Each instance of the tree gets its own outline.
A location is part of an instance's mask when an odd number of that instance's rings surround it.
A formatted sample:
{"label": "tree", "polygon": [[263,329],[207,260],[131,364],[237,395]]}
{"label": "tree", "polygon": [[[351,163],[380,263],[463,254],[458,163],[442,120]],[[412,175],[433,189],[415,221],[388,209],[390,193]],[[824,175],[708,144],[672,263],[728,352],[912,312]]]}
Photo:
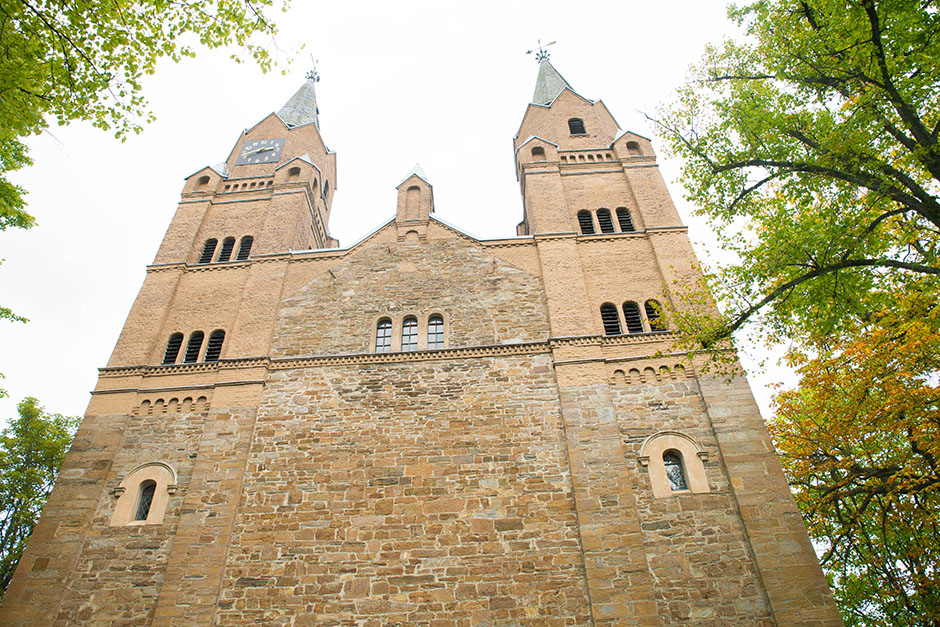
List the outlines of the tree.
{"label": "tree", "polygon": [[683,178],[690,199],[710,221],[733,260],[705,279],[724,310],[718,314],[702,289],[671,286],[677,298],[692,305],[670,313],[693,348],[724,348],[731,335],[747,324],[772,342],[786,340],[802,378],[798,388],[780,396],[772,431],[812,536],[825,550],[822,561],[848,624],[940,625],[937,590],[940,549],[937,470],[938,410],[937,310],[940,303],[940,145],[940,10],[935,0],[760,0],[728,11],[742,29],[741,39],[710,48],[673,104],[663,109],[657,122],[670,151],[684,159]]}
{"label": "tree", "polygon": [[713,286],[726,313],[709,328],[696,330],[707,346],[729,335],[758,314],[769,330],[788,337],[796,329],[835,330],[847,316],[865,316],[880,309],[897,289],[916,279],[925,289],[936,290],[938,274],[938,229],[940,225],[940,63],[940,14],[934,2],[902,0],[762,0],[729,13],[743,27],[746,39],[708,50],[701,66],[658,122],[669,149],[685,160],[682,178],[690,198],[711,221],[724,246],[739,260],[713,277]]}
{"label": "tree", "polygon": [[25,398],[18,405],[19,417],[11,421],[10,425],[0,433],[0,595],[6,589],[53,485],[80,418],[46,413],[35,398]]}
{"label": "tree", "polygon": [[769,427],[811,534],[824,549],[821,559],[848,625],[940,625],[940,391],[940,305],[922,293],[900,295],[897,310],[838,334],[811,339],[812,356],[796,351],[790,357],[801,372],[800,387],[782,393],[775,399],[776,415]]}

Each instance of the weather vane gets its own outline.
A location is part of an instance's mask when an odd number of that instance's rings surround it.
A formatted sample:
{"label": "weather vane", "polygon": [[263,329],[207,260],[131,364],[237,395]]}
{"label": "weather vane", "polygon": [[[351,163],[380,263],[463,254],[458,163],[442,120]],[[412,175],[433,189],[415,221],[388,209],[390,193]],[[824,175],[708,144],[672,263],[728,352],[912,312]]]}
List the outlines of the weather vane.
{"label": "weather vane", "polygon": [[309,80],[313,80],[315,82],[319,82],[320,78],[317,72],[317,66],[318,60],[314,58],[312,54],[310,56],[312,63],[312,69],[306,73],[305,78]]}
{"label": "weather vane", "polygon": [[538,50],[533,49],[526,52],[528,54],[536,53],[536,60],[540,62],[549,58],[549,52],[545,49],[557,42],[553,41],[544,45],[544,47],[541,43],[541,39],[537,40],[538,44]]}

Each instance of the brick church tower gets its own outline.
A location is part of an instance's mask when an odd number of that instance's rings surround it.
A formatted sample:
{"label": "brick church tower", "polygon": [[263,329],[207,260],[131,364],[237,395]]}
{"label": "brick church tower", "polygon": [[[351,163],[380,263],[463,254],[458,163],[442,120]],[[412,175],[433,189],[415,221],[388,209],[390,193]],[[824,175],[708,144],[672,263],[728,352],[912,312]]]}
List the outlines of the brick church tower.
{"label": "brick church tower", "polygon": [[694,253],[661,177],[649,139],[621,130],[603,103],[581,97],[545,58],[513,146],[524,211],[515,236],[479,241],[436,218],[431,184],[418,168],[399,185],[395,217],[349,248],[341,248],[327,230],[336,182],[336,156],[321,139],[313,77],[283,107],[240,135],[223,169],[205,168],[186,178],[180,204],[93,394],[84,420],[0,610],[4,625],[419,625],[441,627],[500,625],[841,625],[837,612],[746,381],[710,378],[675,348],[660,306],[669,303],[668,286],[696,276]]}

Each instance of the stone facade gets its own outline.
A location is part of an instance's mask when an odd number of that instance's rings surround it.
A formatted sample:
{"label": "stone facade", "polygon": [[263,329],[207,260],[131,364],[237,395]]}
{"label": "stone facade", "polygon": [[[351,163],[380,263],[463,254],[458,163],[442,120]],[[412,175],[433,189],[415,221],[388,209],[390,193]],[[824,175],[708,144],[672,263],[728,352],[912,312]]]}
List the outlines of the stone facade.
{"label": "stone facade", "polygon": [[[395,217],[356,245],[343,249],[327,232],[337,162],[320,137],[312,80],[283,109],[242,134],[222,173],[207,167],[188,178],[177,211],[93,397],[49,502],[0,608],[0,622],[11,625],[420,625],[434,627],[501,625],[837,625],[841,622],[749,390],[742,379],[729,382],[702,375],[694,359],[676,352],[646,301],[668,304],[670,286],[697,279],[695,258],[645,137],[620,131],[605,106],[576,94],[547,61],[542,61],[536,91],[514,143],[525,210],[516,236],[481,242],[434,218],[433,188],[418,170],[401,183]],[[686,485],[669,480],[666,452],[679,458]],[[245,235],[252,237],[251,250],[238,256]],[[387,348],[378,329],[391,325]],[[412,351],[403,330],[417,332]]]}

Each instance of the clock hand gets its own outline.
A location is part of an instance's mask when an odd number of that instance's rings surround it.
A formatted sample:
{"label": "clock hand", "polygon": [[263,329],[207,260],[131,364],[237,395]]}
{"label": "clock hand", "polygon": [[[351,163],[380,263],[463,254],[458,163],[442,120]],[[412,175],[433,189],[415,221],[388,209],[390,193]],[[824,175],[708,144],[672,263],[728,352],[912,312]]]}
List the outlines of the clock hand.
{"label": "clock hand", "polygon": [[248,153],[250,155],[266,151],[274,150],[274,148],[272,147],[263,147],[252,151]]}

